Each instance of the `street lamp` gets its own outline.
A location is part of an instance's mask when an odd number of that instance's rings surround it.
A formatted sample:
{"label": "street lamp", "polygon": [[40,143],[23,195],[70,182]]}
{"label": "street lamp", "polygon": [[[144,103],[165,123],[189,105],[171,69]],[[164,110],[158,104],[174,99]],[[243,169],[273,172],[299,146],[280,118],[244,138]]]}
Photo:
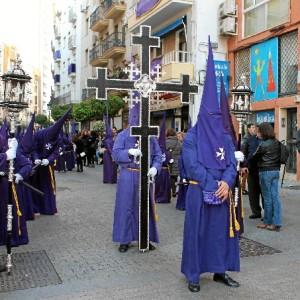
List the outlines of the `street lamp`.
{"label": "street lamp", "polygon": [[52,105],[51,104],[51,100],[50,100],[47,105],[48,115],[48,121],[50,125],[51,117],[51,109]]}
{"label": "street lamp", "polygon": [[239,128],[239,140],[238,138],[239,147],[239,149],[241,145],[241,141],[242,127],[244,123],[249,117],[252,113],[252,108],[250,100],[251,100],[251,96],[254,92],[245,83],[246,79],[245,75],[241,75],[241,80],[242,84],[235,86],[231,91],[232,96],[233,94],[233,98],[230,109],[231,109],[231,113],[234,114],[238,122]]}
{"label": "street lamp", "polygon": [[[16,122],[19,112],[28,107],[28,103],[25,102],[26,96],[26,84],[30,82],[31,78],[21,67],[22,62],[18,57],[15,62],[12,70],[5,73],[1,76],[3,92],[1,93],[3,98],[4,99],[0,99],[0,107],[5,107],[10,118],[10,138],[14,137]],[[14,159],[10,160],[9,161],[8,179],[9,185],[9,193],[7,215],[7,261],[6,266],[8,275],[10,275],[10,271],[12,266],[11,255],[12,222],[12,208],[13,198],[12,191],[13,181]]]}

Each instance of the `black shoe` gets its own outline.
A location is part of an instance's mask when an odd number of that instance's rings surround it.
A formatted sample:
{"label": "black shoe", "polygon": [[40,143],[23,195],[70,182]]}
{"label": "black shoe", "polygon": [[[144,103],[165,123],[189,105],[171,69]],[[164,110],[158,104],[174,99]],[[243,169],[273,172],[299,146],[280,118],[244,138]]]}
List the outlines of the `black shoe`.
{"label": "black shoe", "polygon": [[119,252],[127,252],[127,251],[129,247],[129,245],[127,244],[120,244],[119,248]]}
{"label": "black shoe", "polygon": [[241,193],[244,195],[248,195],[250,193],[246,190],[245,190]]}
{"label": "black shoe", "polygon": [[199,292],[200,290],[200,284],[198,283],[196,283],[189,281],[188,288],[191,292]]}
{"label": "black shoe", "polygon": [[0,264],[0,272],[5,272],[6,270],[6,266],[2,264]]}
{"label": "black shoe", "polygon": [[261,218],[261,215],[251,215],[250,214],[249,219],[256,219]]}
{"label": "black shoe", "polygon": [[150,242],[149,245],[149,250],[152,251],[156,249],[155,246],[153,246]]}
{"label": "black shoe", "polygon": [[261,221],[265,220],[263,219],[265,218],[261,218]]}
{"label": "black shoe", "polygon": [[213,277],[213,279],[214,281],[223,283],[228,286],[233,287],[239,287],[239,283],[231,278],[228,274],[224,273],[225,274],[221,274],[215,273]]}

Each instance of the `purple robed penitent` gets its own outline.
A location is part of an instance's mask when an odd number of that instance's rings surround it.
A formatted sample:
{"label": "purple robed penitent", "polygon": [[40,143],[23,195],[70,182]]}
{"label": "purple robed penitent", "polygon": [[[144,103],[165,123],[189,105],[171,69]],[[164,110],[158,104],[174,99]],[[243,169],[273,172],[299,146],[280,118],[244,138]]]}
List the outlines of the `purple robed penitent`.
{"label": "purple robed penitent", "polygon": [[186,206],[181,271],[189,281],[198,282],[201,274],[206,272],[217,273],[224,273],[228,271],[240,271],[240,265],[238,233],[234,232],[234,237],[230,236],[231,219],[230,215],[232,206],[228,197],[221,205],[211,205],[203,202],[203,191],[209,191],[214,192],[218,190],[218,181],[225,181],[231,189],[234,185],[236,176],[236,162],[232,140],[223,127],[222,118],[219,106],[211,45],[209,41],[209,52],[206,76],[200,109],[196,125],[191,128],[183,139],[182,156],[187,177],[190,182],[186,196]]}
{"label": "purple robed penitent", "polygon": [[56,187],[54,167],[54,161],[59,158],[60,151],[60,147],[62,142],[60,135],[61,129],[69,114],[71,110],[70,108],[63,116],[51,126],[47,128],[39,130],[35,133],[33,140],[33,161],[47,159],[50,163],[47,165],[40,165],[37,169],[32,181],[33,185],[44,193],[44,197],[34,194],[34,205],[35,212],[47,215],[52,215],[57,213],[56,200]]}
{"label": "purple robed penitent", "polygon": [[112,159],[112,152],[114,144],[114,134],[110,126],[106,117],[104,117],[104,120],[106,128],[105,134],[104,145],[105,149],[106,149],[103,154],[103,183],[116,183],[117,181],[117,166],[116,162]]}
{"label": "purple robed penitent", "polygon": [[[13,208],[12,213],[13,217],[12,224],[12,245],[16,246],[28,243],[29,239],[26,224],[26,213],[24,199],[23,195],[24,187],[14,183],[16,190],[16,195],[12,193],[13,198],[12,200]],[[3,142],[3,137],[0,137],[0,172],[2,172],[7,176],[1,176],[0,181],[0,188],[1,192],[0,199],[0,245],[5,245],[7,242],[7,210],[9,190],[9,183],[7,179],[8,171],[8,163],[6,159],[5,151],[7,150],[7,146]],[[23,178],[27,178],[30,175],[32,164],[30,160],[18,151],[16,159],[14,161],[14,172],[20,174]],[[17,208],[19,209],[17,214]]]}
{"label": "purple robed penitent", "polygon": [[[128,149],[136,147],[136,138],[130,136],[130,129],[128,128],[119,133],[117,137],[113,149],[113,158],[120,167],[121,169],[118,179],[114,216],[113,233],[113,241],[122,244],[127,244],[133,241],[138,241],[139,237],[139,173],[138,166],[128,154]],[[149,234],[149,240],[158,244],[159,240],[156,224],[153,199],[150,194]],[[151,158],[150,165],[156,167],[159,173],[161,166],[161,151],[155,138],[150,138],[150,156]],[[152,190],[150,185],[150,191]]]}
{"label": "purple robed penitent", "polygon": [[158,140],[159,145],[162,152],[162,168],[155,181],[155,202],[158,203],[170,203],[171,199],[171,184],[169,168],[168,164],[171,158],[171,156],[170,152],[166,150],[166,130],[165,115],[164,115],[160,129],[160,134]]}

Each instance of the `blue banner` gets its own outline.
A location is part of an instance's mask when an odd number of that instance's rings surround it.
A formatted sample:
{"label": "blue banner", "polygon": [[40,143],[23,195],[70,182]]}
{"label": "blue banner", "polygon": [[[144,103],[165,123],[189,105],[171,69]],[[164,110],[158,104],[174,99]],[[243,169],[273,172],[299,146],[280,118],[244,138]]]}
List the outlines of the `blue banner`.
{"label": "blue banner", "polygon": [[224,83],[224,84],[226,92],[227,97],[228,97],[229,91],[229,85],[228,81],[229,71],[229,63],[228,61],[224,61],[214,60],[215,73],[216,73],[217,86],[218,96],[220,100],[220,90],[221,84],[220,79],[222,75]]}
{"label": "blue banner", "polygon": [[251,47],[251,88],[254,93],[252,97],[252,101],[259,101],[271,99],[278,98],[278,38],[274,38],[267,41],[258,44]]}
{"label": "blue banner", "polygon": [[264,111],[256,112],[256,124],[259,124],[263,122],[274,123],[275,121],[274,119],[275,115],[274,110],[270,110],[268,111]]}

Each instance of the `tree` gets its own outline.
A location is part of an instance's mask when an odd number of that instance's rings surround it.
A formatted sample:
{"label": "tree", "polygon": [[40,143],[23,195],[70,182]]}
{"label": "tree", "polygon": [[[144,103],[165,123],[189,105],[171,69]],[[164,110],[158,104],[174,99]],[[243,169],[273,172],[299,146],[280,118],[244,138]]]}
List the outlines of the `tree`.
{"label": "tree", "polygon": [[[70,107],[70,105],[68,104],[64,104],[66,105],[55,105],[51,106],[51,116],[56,122]],[[71,110],[69,117],[71,120],[72,118],[72,112]]]}
{"label": "tree", "polygon": [[48,123],[48,119],[46,115],[41,114],[37,114],[35,117],[35,122],[44,127],[46,127],[44,126]]}
{"label": "tree", "polygon": [[100,120],[96,122],[95,123],[93,127],[93,130],[97,132],[98,134],[102,133],[101,134],[105,131],[105,123],[102,121]]}

